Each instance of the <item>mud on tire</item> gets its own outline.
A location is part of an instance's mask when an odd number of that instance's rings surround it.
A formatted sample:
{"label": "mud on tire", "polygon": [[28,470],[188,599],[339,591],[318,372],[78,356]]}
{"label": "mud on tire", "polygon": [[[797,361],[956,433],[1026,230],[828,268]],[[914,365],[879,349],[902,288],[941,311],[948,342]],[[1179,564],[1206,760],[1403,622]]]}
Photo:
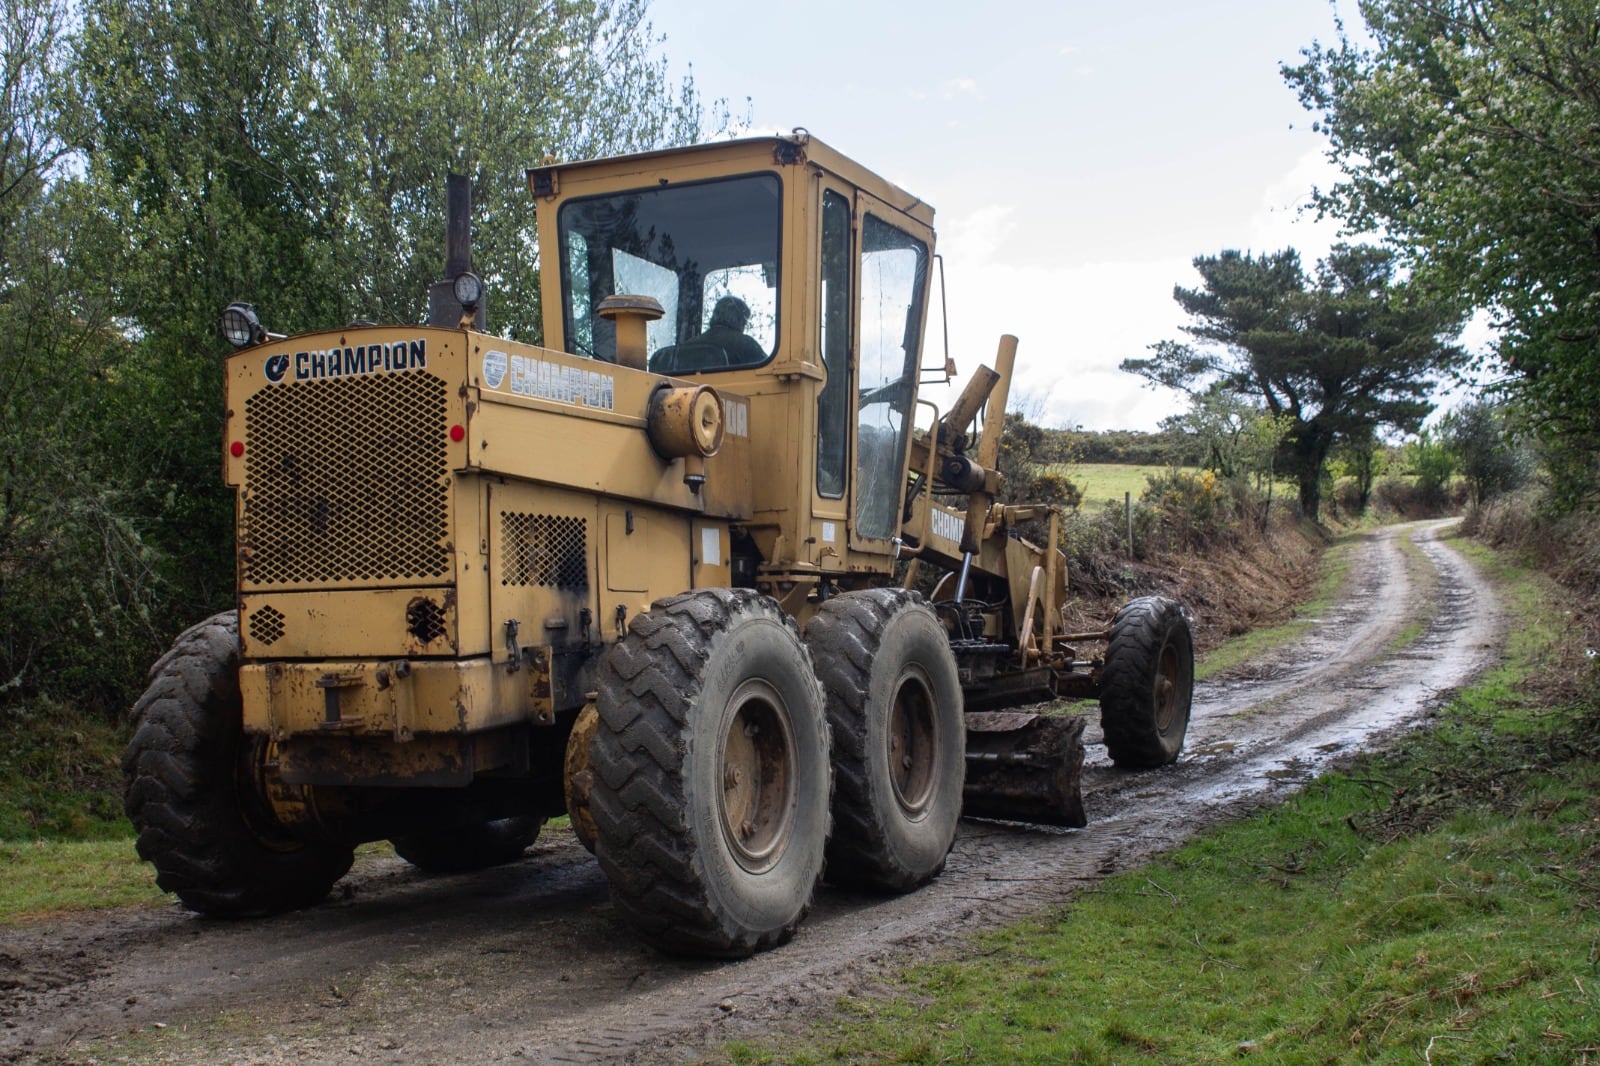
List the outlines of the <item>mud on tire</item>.
{"label": "mud on tire", "polygon": [[1187,619],[1179,603],[1167,597],[1149,596],[1135,599],[1123,606],[1114,619],[1102,677],[1101,720],[1108,751],[1116,765],[1133,769],[1157,767],[1177,760],[1189,722],[1193,688],[1193,642]]}
{"label": "mud on tire", "polygon": [[787,941],[807,911],[822,870],[829,823],[831,776],[822,692],[795,626],[773,600],[748,590],[703,590],[659,601],[631,622],[628,634],[608,651],[599,668],[597,704],[601,722],[589,750],[595,776],[589,804],[598,832],[596,851],[618,911],[647,941],[671,953],[739,957]]}
{"label": "mud on tire", "polygon": [[307,906],[320,900],[352,864],[352,849],[335,843],[310,843],[290,837],[272,819],[256,788],[256,770],[266,755],[266,741],[244,735],[238,673],[240,654],[235,611],[217,615],[181,634],[172,649],[152,667],[149,687],[133,708],[134,735],[123,759],[126,811],[136,830],[138,855],[156,866],[158,885],[201,914],[227,918],[255,916]]}
{"label": "mud on tire", "polygon": [[459,873],[485,869],[519,860],[538,838],[544,819],[533,816],[518,815],[509,817],[424,831],[393,838],[391,842],[397,854],[407,862],[429,873]]}
{"label": "mud on tire", "polygon": [[827,852],[827,878],[835,884],[889,892],[907,892],[934,878],[943,869],[960,817],[965,764],[962,692],[946,632],[918,593],[897,589],[875,589],[843,594],[830,599],[808,623],[805,636],[825,692],[836,776],[833,809],[833,833]]}

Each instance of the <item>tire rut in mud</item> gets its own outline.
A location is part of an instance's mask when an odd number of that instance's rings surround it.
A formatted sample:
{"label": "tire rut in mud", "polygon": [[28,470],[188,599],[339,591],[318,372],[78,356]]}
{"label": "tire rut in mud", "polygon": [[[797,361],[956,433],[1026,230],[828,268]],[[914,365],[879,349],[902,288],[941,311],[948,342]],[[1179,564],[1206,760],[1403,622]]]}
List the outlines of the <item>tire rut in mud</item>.
{"label": "tire rut in mud", "polygon": [[[1112,767],[1097,727],[1090,726],[1084,782],[1089,827],[1065,831],[965,820],[942,876],[914,894],[887,899],[826,889],[791,944],[732,964],[667,960],[639,946],[610,909],[599,869],[574,841],[551,833],[524,863],[468,876],[428,878],[394,860],[369,860],[344,882],[346,899],[314,910],[244,925],[207,922],[176,911],[126,912],[0,931],[0,1061],[76,1061],[89,1053],[115,1062],[124,1034],[166,1023],[157,1044],[162,1062],[213,1062],[220,1044],[236,1062],[349,1061],[353,1053],[380,1062],[524,1062],[661,1061],[710,1042],[759,1032],[828,1012],[838,996],[874,994],[888,969],[974,932],[1062,903],[1083,886],[1169,850],[1202,828],[1281,798],[1342,755],[1382,743],[1497,658],[1501,631],[1492,591],[1456,551],[1438,540],[1438,523],[1381,529],[1353,547],[1348,589],[1303,638],[1272,653],[1273,663],[1198,686],[1186,749],[1177,765],[1133,774]],[[1410,564],[1431,566],[1437,580],[1413,581],[1397,539],[1404,535],[1422,549]]]}

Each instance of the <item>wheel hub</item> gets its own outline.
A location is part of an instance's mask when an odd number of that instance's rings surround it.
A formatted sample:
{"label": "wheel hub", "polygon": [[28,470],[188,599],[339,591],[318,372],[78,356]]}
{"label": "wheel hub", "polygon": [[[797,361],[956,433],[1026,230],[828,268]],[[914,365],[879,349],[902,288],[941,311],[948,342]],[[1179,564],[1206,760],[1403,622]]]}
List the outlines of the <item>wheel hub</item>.
{"label": "wheel hub", "polygon": [[796,748],[788,709],[775,689],[765,681],[754,679],[742,683],[730,701],[720,754],[722,790],[719,799],[722,833],[737,863],[751,873],[760,873],[772,868],[781,858],[794,823],[797,802],[794,757]]}
{"label": "wheel hub", "polygon": [[908,815],[919,816],[927,812],[937,781],[938,734],[932,696],[925,678],[914,671],[901,678],[897,684],[887,729],[889,779],[897,802]]}
{"label": "wheel hub", "polygon": [[1155,723],[1158,731],[1164,734],[1172,727],[1176,716],[1177,698],[1180,681],[1179,656],[1175,647],[1170,642],[1162,647],[1157,665],[1154,699]]}

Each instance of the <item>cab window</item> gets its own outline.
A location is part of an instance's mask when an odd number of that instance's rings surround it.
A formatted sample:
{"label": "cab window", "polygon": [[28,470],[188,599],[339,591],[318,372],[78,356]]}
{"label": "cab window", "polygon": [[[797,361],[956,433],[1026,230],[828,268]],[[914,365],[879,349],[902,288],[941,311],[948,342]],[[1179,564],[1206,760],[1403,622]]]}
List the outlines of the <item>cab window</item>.
{"label": "cab window", "polygon": [[560,208],[559,222],[566,344],[568,352],[612,362],[616,361],[615,326],[595,313],[603,299],[614,294],[654,296],[663,306],[664,317],[649,325],[650,369],[665,373],[692,373],[761,365],[770,360],[778,345],[781,182],[775,174],[757,174],[728,179],[659,187],[569,201]]}

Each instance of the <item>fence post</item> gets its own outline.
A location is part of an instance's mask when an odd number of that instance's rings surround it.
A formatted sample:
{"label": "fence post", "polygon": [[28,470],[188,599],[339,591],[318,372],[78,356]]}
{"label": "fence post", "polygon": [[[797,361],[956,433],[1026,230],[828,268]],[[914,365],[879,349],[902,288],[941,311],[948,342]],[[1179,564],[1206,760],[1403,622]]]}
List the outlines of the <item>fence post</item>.
{"label": "fence post", "polygon": [[1134,544],[1132,514],[1131,503],[1131,492],[1125,492],[1125,508],[1128,549],[1130,560],[1134,557]]}

